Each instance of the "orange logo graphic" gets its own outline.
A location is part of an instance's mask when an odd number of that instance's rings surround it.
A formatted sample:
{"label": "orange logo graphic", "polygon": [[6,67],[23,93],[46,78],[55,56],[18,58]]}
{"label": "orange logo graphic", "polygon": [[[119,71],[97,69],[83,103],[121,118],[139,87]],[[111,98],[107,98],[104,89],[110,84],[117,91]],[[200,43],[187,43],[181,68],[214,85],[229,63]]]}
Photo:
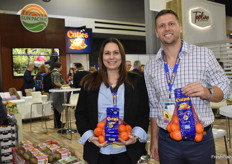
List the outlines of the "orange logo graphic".
{"label": "orange logo graphic", "polygon": [[36,4],[30,4],[26,6],[21,10],[21,14],[20,18],[23,25],[26,29],[32,32],[40,32],[44,30],[47,26],[48,22],[48,16],[46,11],[40,6]]}

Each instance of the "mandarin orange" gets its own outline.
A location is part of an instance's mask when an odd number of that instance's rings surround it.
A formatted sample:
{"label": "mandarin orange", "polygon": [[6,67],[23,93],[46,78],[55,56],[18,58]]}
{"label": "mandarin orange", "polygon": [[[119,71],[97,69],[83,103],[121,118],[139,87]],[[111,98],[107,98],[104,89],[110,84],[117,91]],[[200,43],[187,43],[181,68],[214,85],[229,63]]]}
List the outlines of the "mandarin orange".
{"label": "mandarin orange", "polygon": [[172,138],[177,141],[178,141],[182,140],[182,136],[180,131],[178,130],[172,132],[173,134],[172,133]]}
{"label": "mandarin orange", "polygon": [[100,128],[104,129],[106,124],[107,123],[100,121],[102,122],[98,122],[97,127]]}
{"label": "mandarin orange", "polygon": [[99,143],[104,143],[105,141],[105,137],[103,135],[99,135],[101,136],[98,136],[98,139]]}
{"label": "mandarin orange", "polygon": [[118,127],[118,131],[121,132],[125,132],[126,130],[126,126],[122,124],[121,123]]}
{"label": "mandarin orange", "polygon": [[169,133],[171,132],[171,127],[172,123],[171,122],[169,123],[168,124],[166,128]]}
{"label": "mandarin orange", "polygon": [[132,127],[131,126],[127,124],[126,127],[127,132],[131,132],[132,131]]}
{"label": "mandarin orange", "polygon": [[196,133],[203,133],[204,129],[204,127],[201,123],[197,123],[195,126],[196,130]]}
{"label": "mandarin orange", "polygon": [[94,129],[94,133],[97,137],[98,136],[102,135],[103,129],[101,128],[96,128]]}
{"label": "mandarin orange", "polygon": [[178,124],[179,124],[179,120],[178,116],[173,116],[172,119],[173,123]]}
{"label": "mandarin orange", "polygon": [[180,129],[179,125],[174,123],[172,124],[171,125],[171,131],[179,131]]}
{"label": "mandarin orange", "polygon": [[124,131],[125,132],[121,132],[119,135],[119,139],[120,138],[125,141],[129,139],[128,133]]}
{"label": "mandarin orange", "polygon": [[194,140],[197,142],[198,142],[202,141],[203,135],[202,133],[196,133]]}

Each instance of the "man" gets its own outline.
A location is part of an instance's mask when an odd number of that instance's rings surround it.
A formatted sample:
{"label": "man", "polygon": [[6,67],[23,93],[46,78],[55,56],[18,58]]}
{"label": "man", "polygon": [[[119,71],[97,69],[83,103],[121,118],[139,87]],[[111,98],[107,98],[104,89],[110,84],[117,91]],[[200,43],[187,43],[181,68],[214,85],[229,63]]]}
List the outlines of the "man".
{"label": "man", "polygon": [[144,73],[144,71],[145,65],[143,64],[141,64],[140,71]]}
{"label": "man", "polygon": [[84,68],[82,64],[80,63],[75,63],[76,69],[76,71],[73,78],[73,86],[74,88],[78,88],[82,87],[80,85],[80,83],[83,77],[89,73],[91,72],[84,70]]}
{"label": "man", "polygon": [[141,62],[139,60],[135,60],[137,61],[134,61],[134,66],[133,64],[134,69],[131,71],[136,73],[143,76],[143,73],[141,71]]}
{"label": "man", "polygon": [[78,67],[81,67],[83,65],[80,63],[73,63],[74,74],[75,73],[78,71]]}
{"label": "man", "polygon": [[[65,125],[61,122],[60,117],[61,119],[61,112],[63,111],[63,107],[62,105],[64,102],[64,93],[62,92],[54,92],[49,94],[49,99],[53,101],[52,104],[54,111],[54,127],[57,128],[61,128]],[[60,71],[61,73],[62,67],[62,66],[60,62],[56,62],[55,64],[54,62],[54,69],[52,70],[51,77],[51,81],[54,83],[55,87],[53,88],[61,88],[64,83],[65,85],[65,82],[62,77]]]}
{"label": "man", "polygon": [[126,70],[129,71],[130,71],[130,70],[132,66],[132,64],[130,60],[127,60],[126,63]]}
{"label": "man", "polygon": [[[151,145],[150,150],[153,158],[160,161],[161,164],[168,164],[172,163],[179,164],[186,164],[190,163],[195,164],[214,164],[216,160],[212,157],[215,155],[215,147],[211,125],[214,120],[214,116],[210,107],[210,102],[218,102],[229,97],[230,83],[224,72],[218,63],[212,52],[208,49],[203,47],[198,47],[181,41],[180,34],[182,30],[177,14],[171,10],[162,10],[156,15],[155,22],[156,36],[160,39],[162,46],[158,52],[156,57],[152,58],[146,65],[145,70],[145,77],[150,103],[151,137]],[[199,118],[204,127],[205,134],[201,142],[189,141],[176,141],[170,138],[169,134],[166,129],[168,122],[165,122],[163,111],[165,104],[175,103],[174,88],[182,88],[182,93],[190,97]]]}
{"label": "man", "polygon": [[27,66],[27,69],[24,74],[24,90],[26,94],[26,96],[31,96],[31,93],[33,89],[34,85],[34,81],[35,77],[34,78],[31,74],[34,68],[34,65],[30,64]]}

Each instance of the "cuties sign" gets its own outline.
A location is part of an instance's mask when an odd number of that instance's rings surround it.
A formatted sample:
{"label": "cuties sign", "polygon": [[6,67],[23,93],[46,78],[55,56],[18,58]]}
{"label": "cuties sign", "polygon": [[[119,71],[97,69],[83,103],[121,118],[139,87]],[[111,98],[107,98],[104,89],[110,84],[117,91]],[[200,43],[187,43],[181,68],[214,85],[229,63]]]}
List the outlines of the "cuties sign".
{"label": "cuties sign", "polygon": [[67,28],[66,31],[66,52],[69,53],[91,53],[91,40],[92,30],[88,29],[81,29],[83,30],[72,28]]}
{"label": "cuties sign", "polygon": [[30,4],[26,6],[21,10],[21,12],[20,17],[22,25],[28,30],[32,32],[40,32],[44,30],[47,26],[48,22],[48,18],[47,13],[42,7],[36,4]]}

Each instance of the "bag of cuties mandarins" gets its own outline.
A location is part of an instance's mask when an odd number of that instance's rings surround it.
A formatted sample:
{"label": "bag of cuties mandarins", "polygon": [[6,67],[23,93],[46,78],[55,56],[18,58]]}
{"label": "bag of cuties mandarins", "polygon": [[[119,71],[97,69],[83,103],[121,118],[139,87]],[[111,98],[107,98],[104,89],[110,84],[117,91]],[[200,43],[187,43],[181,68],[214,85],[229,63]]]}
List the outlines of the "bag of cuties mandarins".
{"label": "bag of cuties mandarins", "polygon": [[106,140],[109,143],[116,142],[120,141],[118,139],[120,138],[125,141],[129,139],[129,135],[131,135],[132,129],[132,127],[119,118],[119,114],[117,108],[107,108],[108,113],[106,118],[99,122],[98,122],[97,126],[94,130],[94,134],[98,137],[98,141],[103,144]]}
{"label": "bag of cuties mandarins", "polygon": [[172,119],[167,126],[167,129],[170,134],[171,138],[178,141],[183,140],[196,140],[194,141],[199,142],[202,140],[203,136],[204,128],[199,119],[197,115],[191,100],[190,97],[189,97],[182,93],[181,88],[179,88],[174,90],[176,103]]}

